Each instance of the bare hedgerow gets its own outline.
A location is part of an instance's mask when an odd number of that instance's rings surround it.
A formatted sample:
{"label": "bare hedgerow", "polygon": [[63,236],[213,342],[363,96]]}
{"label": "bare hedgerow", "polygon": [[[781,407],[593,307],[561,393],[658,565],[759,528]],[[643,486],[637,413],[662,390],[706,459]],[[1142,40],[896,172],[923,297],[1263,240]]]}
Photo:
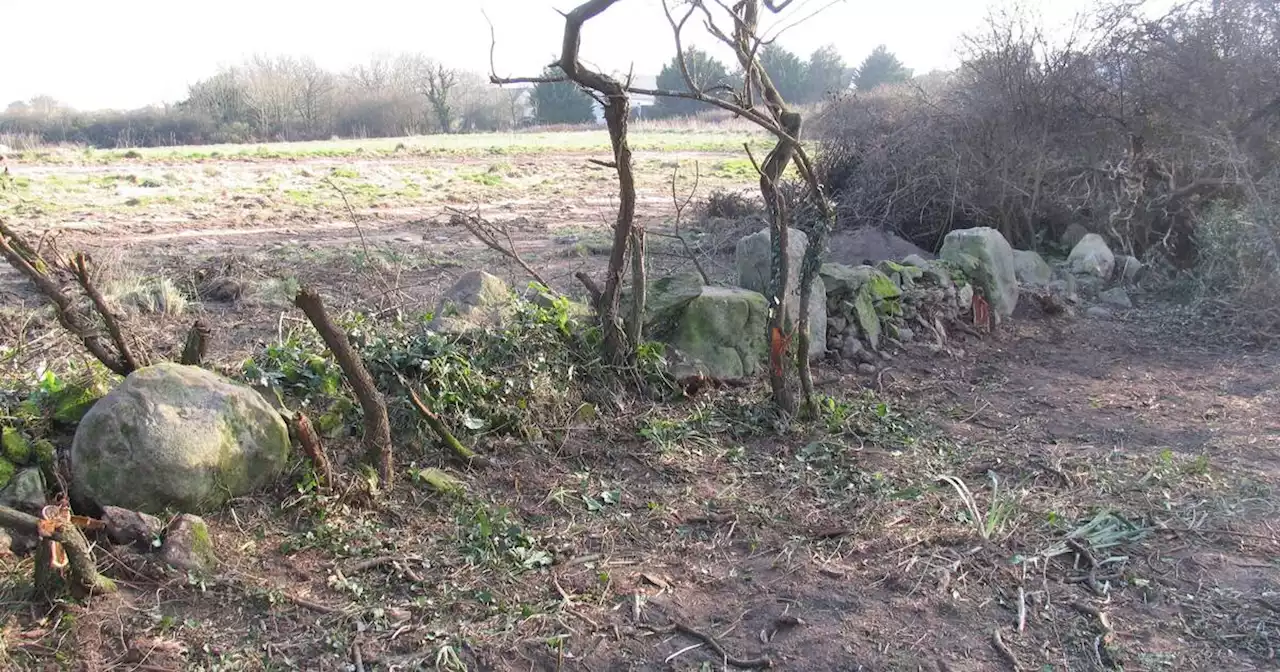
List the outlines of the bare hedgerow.
{"label": "bare hedgerow", "polygon": [[1269,0],[1190,0],[1162,16],[1146,16],[1140,3],[1116,2],[1097,11],[1075,34],[1055,40],[1018,13],[995,17],[981,34],[970,37],[962,66],[955,72],[918,78],[909,84],[881,88],[837,101],[815,122],[822,145],[824,177],[835,193],[843,223],[896,228],[927,248],[955,227],[994,226],[1018,247],[1045,246],[1075,222],[1106,236],[1115,249],[1140,256],[1155,251],[1186,269],[1195,260],[1195,219],[1215,199],[1239,203],[1258,176],[1269,173],[1280,161],[1275,141],[1280,116],[1280,15]]}

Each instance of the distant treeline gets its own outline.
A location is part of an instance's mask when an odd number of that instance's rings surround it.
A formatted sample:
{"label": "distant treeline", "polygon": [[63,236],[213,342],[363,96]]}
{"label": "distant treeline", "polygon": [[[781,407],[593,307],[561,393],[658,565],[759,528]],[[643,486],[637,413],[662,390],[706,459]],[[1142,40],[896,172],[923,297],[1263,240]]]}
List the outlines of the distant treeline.
{"label": "distant treeline", "polygon": [[[498,131],[536,124],[586,123],[595,120],[594,101],[570,83],[540,84],[531,88],[496,87],[480,74],[451,68],[418,53],[376,57],[341,73],[324,70],[310,58],[257,57],[191,85],[185,101],[130,111],[83,111],[72,109],[47,96],[10,103],[0,116],[0,134],[29,143],[72,143],[108,148],[327,139],[331,137],[388,137],[409,135]],[[909,78],[911,73],[881,46],[857,69],[847,67],[834,47],[819,48],[806,60],[774,44],[762,50],[762,61],[790,102],[811,103],[845,91],[854,82],[860,90]],[[690,70],[702,85],[732,84],[738,76],[706,53],[691,48],[685,55]],[[688,100],[660,99],[642,112],[647,117],[686,116],[706,109]],[[657,88],[684,89],[682,76],[674,57],[657,76]]]}

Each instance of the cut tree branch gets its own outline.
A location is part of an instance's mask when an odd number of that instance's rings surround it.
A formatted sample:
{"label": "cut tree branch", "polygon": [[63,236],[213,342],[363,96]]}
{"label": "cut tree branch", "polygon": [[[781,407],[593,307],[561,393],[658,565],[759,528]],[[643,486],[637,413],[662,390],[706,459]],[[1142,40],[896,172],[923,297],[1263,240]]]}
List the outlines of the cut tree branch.
{"label": "cut tree branch", "polygon": [[316,431],[308,416],[300,411],[293,416],[291,427],[303,451],[311,461],[322,490],[333,488],[335,479],[331,463]]}
{"label": "cut tree branch", "polygon": [[187,335],[181,356],[180,363],[185,365],[198,366],[202,364],[207,353],[208,341],[212,334],[212,329],[204,319],[197,319],[192,325]]}
{"label": "cut tree branch", "polygon": [[60,324],[81,342],[90,353],[110,370],[122,376],[128,376],[134,369],[125,359],[118,355],[90,322],[76,307],[72,301],[50,275],[49,265],[7,225],[0,220],[0,252],[11,266],[27,278],[53,306]]}
{"label": "cut tree branch", "polygon": [[401,383],[409,393],[411,402],[414,407],[436,434],[443,444],[457,457],[461,459],[469,465],[478,466],[489,466],[490,462],[487,458],[469,449],[458,440],[439,417],[425,404],[413,389],[402,378]]}
{"label": "cut tree branch", "polygon": [[89,257],[82,253],[76,253],[69,264],[72,274],[84,292],[90,299],[95,309],[103,321],[107,331],[126,366],[133,371],[148,364],[145,356],[140,359],[134,354],[120,325],[118,316],[113,312],[101,293],[92,281]]}
{"label": "cut tree branch", "polygon": [[383,490],[389,490],[394,484],[394,463],[389,421],[385,401],[382,395],[377,389],[372,377],[352,346],[345,332],[336,326],[327,313],[319,294],[309,288],[303,287],[296,295],[295,304],[307,317],[334,356],[351,386],[363,410],[364,434],[364,444],[371,458],[375,458]]}
{"label": "cut tree branch", "polygon": [[[81,596],[110,593],[116,590],[115,582],[99,574],[88,540],[74,523],[64,520],[44,520],[8,507],[0,506],[0,527],[39,537],[43,544],[51,541],[60,544],[66,555],[68,573],[73,594]],[[56,587],[57,569],[44,563],[38,563],[35,570],[37,587],[51,595]]]}

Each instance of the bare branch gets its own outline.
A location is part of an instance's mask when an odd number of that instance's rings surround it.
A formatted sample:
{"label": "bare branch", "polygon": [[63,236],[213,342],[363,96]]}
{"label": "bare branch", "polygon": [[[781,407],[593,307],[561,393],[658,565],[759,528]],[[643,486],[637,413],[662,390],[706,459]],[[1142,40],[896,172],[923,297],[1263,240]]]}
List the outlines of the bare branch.
{"label": "bare branch", "polygon": [[83,344],[88,351],[106,367],[119,375],[126,376],[134,370],[127,361],[115,353],[84,315],[77,309],[72,300],[50,276],[49,265],[13,231],[0,221],[0,252],[11,266],[27,278],[53,306],[60,324]]}
{"label": "bare branch", "polygon": [[676,212],[673,224],[674,234],[679,241],[701,277],[704,285],[710,285],[710,279],[690,245],[683,235],[680,227],[683,214],[696,194],[700,180],[700,169],[698,164],[695,160],[694,183],[683,202],[679,200],[677,193],[677,181],[679,174],[679,164],[674,168],[671,179],[671,196]]}
{"label": "bare branch", "polygon": [[145,356],[140,359],[134,355],[127,339],[120,326],[119,318],[110,307],[101,293],[91,280],[90,261],[84,253],[76,253],[69,264],[73,276],[91,301],[95,309],[101,318],[124,364],[132,370],[148,365]]}
{"label": "bare branch", "polygon": [[451,213],[451,221],[462,226],[484,245],[517,263],[526,273],[542,286],[550,290],[550,286],[542,276],[523,260],[516,248],[507,224],[497,225],[480,216],[478,207],[473,214],[449,206],[446,210]]}

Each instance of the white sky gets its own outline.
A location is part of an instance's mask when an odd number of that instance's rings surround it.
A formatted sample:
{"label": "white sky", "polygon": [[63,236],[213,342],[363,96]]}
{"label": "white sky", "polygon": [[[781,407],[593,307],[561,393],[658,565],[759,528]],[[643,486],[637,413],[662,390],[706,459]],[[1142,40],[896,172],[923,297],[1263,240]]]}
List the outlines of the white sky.
{"label": "white sky", "polygon": [[[214,0],[198,3],[187,0],[0,0],[0,37],[7,59],[0,81],[0,107],[44,93],[78,108],[129,108],[184,99],[188,85],[254,53],[309,55],[324,67],[340,70],[380,52],[419,51],[452,65],[488,73],[490,37],[481,9],[492,17],[498,35],[497,66],[500,75],[536,74],[558,49],[564,20],[554,9],[571,9],[579,0],[361,0],[354,2],[283,0]],[[978,27],[993,6],[992,0],[837,0],[816,18],[785,32],[778,42],[804,57],[823,44],[834,44],[852,66],[881,42],[917,73],[956,66],[961,34]],[[583,59],[605,68],[654,75],[671,55],[673,44],[659,0],[624,0],[585,27]],[[1064,25],[1092,0],[1023,0],[1051,28]],[[834,0],[795,0],[783,17],[804,16]],[[696,24],[685,32],[703,33]]]}

